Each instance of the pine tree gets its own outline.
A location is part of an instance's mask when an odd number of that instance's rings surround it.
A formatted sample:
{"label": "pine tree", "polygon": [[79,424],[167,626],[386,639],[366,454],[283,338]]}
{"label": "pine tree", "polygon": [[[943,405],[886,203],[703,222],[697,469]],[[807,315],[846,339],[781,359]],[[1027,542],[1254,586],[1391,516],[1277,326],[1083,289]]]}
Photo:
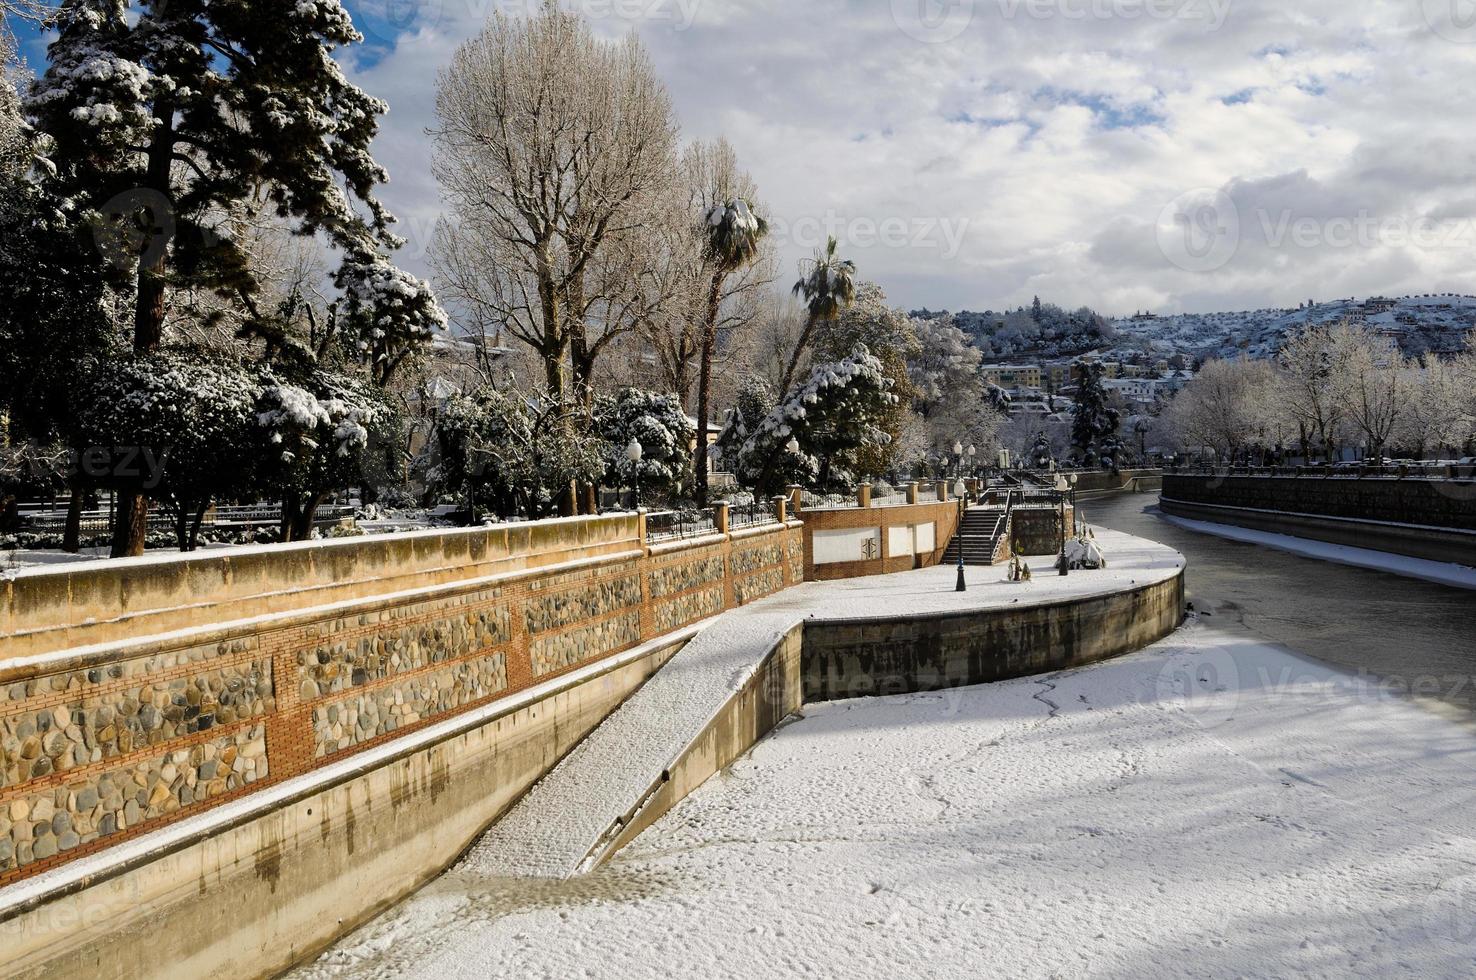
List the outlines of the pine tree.
{"label": "pine tree", "polygon": [[[246,248],[232,235],[233,220],[260,200],[297,234],[322,236],[344,256],[336,281],[347,294],[352,342],[381,383],[445,318],[426,284],[395,269],[386,255],[402,243],[389,229],[393,219],[373,195],[388,176],[368,152],[386,106],[349,83],[332,56],[333,50],[362,40],[339,0],[143,0],[130,11],[123,0],[66,0],[57,15],[58,38],[48,49],[48,68],[32,89],[27,106],[49,146],[47,192],[79,222],[91,224],[103,255],[125,278],[133,299],[132,340],[136,353],[151,354],[165,342],[170,290],[207,290],[242,308],[249,333],[261,285]],[[121,503],[114,555],[141,553],[148,501],[129,493]]]}
{"label": "pine tree", "polygon": [[1074,411],[1073,444],[1081,451],[1086,462],[1090,465],[1101,452],[1114,450],[1121,417],[1120,411],[1108,406],[1106,392],[1102,382],[1104,370],[1100,363],[1079,361],[1076,367],[1079,382]]}

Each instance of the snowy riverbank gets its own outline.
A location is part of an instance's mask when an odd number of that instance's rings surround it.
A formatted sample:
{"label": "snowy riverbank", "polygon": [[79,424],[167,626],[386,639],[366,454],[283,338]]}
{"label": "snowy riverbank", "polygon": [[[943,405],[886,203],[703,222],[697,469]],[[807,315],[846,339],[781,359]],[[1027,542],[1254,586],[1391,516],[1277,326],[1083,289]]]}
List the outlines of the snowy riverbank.
{"label": "snowy riverbank", "polygon": [[980,976],[1468,975],[1476,955],[1476,840],[1470,825],[1476,740],[1469,731],[1361,681],[1234,634],[1196,623],[1146,652],[1069,674],[938,694],[816,706],[702,788],[595,875],[565,883],[498,882],[457,869],[335,947],[301,976],[780,977],[802,972],[845,977]]}
{"label": "snowy riverbank", "polygon": [[[1428,560],[1373,550],[1335,544],[1236,526],[1201,521],[1163,514],[1161,519],[1178,527],[1199,533],[1210,534],[1230,540],[1272,548],[1307,558],[1326,561],[1418,579],[1456,588],[1476,590],[1476,567]],[[1471,560],[1476,563],[1476,553]]]}

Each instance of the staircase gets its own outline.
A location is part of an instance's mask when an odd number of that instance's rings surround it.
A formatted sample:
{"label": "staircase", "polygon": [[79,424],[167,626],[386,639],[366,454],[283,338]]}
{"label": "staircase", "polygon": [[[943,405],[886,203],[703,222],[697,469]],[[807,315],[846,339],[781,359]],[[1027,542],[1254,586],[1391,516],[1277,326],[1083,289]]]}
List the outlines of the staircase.
{"label": "staircase", "polygon": [[962,548],[964,565],[988,566],[995,564],[998,556],[1007,557],[1007,553],[1001,547],[1001,539],[1008,535],[1008,510],[993,508],[972,508],[965,511],[963,523],[959,533],[954,536],[944,556],[944,564],[958,563],[959,549]]}

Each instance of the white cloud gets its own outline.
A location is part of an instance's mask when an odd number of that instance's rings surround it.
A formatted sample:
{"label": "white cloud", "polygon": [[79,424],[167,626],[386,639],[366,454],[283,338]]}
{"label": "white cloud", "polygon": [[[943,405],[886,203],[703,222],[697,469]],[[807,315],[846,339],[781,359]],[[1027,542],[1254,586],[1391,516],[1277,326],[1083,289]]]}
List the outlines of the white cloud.
{"label": "white cloud", "polygon": [[[1476,132],[1463,121],[1476,44],[1440,7],[1460,0],[1398,0],[1368,4],[1331,0],[1139,0],[573,0],[605,34],[638,29],[672,91],[688,138],[727,135],[755,176],[770,212],[797,228],[934,228],[936,241],[874,234],[846,250],[899,304],[981,308],[1028,302],[1035,293],[1065,304],[1091,303],[1107,312],[1255,307],[1352,294],[1476,290],[1475,241],[1449,234],[1471,225]],[[351,69],[356,80],[393,106],[376,150],[395,178],[385,194],[412,245],[407,264],[423,272],[423,250],[439,210],[425,129],[433,124],[435,72],[492,9],[523,9],[534,0],[375,0],[381,13],[408,30],[382,60]],[[1193,190],[1223,191],[1240,211],[1242,239],[1229,262],[1208,272],[1187,272],[1161,253],[1157,227],[1166,205]],[[783,246],[787,270],[808,253],[805,234]],[[953,255],[942,230],[961,229],[964,237]],[[958,34],[943,44],[915,39]]]}

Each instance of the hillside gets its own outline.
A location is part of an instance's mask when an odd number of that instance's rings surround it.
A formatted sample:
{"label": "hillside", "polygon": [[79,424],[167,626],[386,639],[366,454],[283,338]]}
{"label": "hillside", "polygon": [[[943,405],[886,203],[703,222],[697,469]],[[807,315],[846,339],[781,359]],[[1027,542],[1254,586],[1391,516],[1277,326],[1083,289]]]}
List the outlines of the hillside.
{"label": "hillside", "polygon": [[1365,301],[1350,299],[1316,304],[1298,309],[1271,309],[1231,313],[1189,314],[1164,317],[1145,315],[1111,321],[1114,350],[1227,357],[1245,351],[1258,359],[1274,355],[1288,336],[1307,324],[1333,323],[1346,319],[1363,323],[1394,338],[1406,354],[1415,358],[1429,352],[1452,352],[1462,349],[1470,332],[1476,328],[1476,297],[1447,294],[1393,298],[1376,297]]}

